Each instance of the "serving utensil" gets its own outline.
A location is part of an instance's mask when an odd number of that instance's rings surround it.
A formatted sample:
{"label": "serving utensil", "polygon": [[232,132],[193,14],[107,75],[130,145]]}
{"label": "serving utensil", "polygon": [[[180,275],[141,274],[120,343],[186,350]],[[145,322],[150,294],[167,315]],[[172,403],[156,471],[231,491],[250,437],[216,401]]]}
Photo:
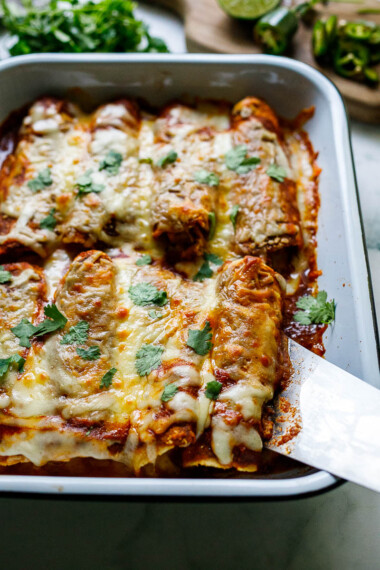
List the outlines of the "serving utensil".
{"label": "serving utensil", "polygon": [[342,369],[330,363],[289,339],[289,353],[294,371],[286,387],[275,400],[275,423],[273,435],[267,446],[272,450],[322,470],[380,492],[380,391]]}

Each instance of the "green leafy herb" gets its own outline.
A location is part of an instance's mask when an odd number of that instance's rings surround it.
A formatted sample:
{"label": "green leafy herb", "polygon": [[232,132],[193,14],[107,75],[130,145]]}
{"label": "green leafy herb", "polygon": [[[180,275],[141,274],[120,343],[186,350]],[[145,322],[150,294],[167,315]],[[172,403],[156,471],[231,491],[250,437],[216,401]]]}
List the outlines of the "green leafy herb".
{"label": "green leafy herb", "polygon": [[210,253],[206,253],[203,255],[204,261],[200,268],[193,278],[194,281],[199,281],[203,283],[204,279],[212,277],[213,271],[210,266],[210,262],[218,266],[223,264],[223,260],[218,256],[214,254]]}
{"label": "green leafy herb", "polygon": [[117,371],[117,369],[116,368],[112,368],[104,374],[101,380],[100,385],[100,389],[107,388],[111,386],[113,379],[114,376]]}
{"label": "green leafy herb", "polygon": [[29,340],[33,335],[36,329],[36,328],[27,318],[23,318],[20,323],[11,329],[12,333],[18,338],[19,338],[19,342],[20,346],[29,348],[31,345]]}
{"label": "green leafy herb", "polygon": [[163,317],[163,314],[159,312],[154,310],[149,310],[148,313],[149,317],[153,319],[159,319]]}
{"label": "green leafy herb", "polygon": [[301,311],[298,311],[294,316],[294,320],[304,325],[317,324],[330,324],[335,318],[335,311],[336,305],[334,300],[327,302],[327,293],[324,291],[320,291],[316,297],[308,295],[299,299],[296,304]]}
{"label": "green leafy herb", "polygon": [[148,164],[153,165],[154,163],[152,158],[148,157],[143,157],[138,160],[138,162],[141,164]]}
{"label": "green leafy herb", "polygon": [[92,171],[88,170],[87,172],[79,177],[76,183],[76,186],[78,189],[77,197],[94,192],[95,193],[99,193],[103,191],[105,187],[103,184],[98,184],[93,182],[91,176]]}
{"label": "green leafy herb", "polygon": [[271,164],[266,171],[267,174],[273,179],[281,183],[285,180],[287,174],[286,169],[276,164]]}
{"label": "green leafy herb", "polygon": [[261,161],[259,157],[247,157],[247,147],[244,145],[238,145],[227,152],[225,156],[225,162],[228,169],[235,171],[239,174],[245,174],[256,167]]}
{"label": "green leafy herb", "polygon": [[163,306],[168,303],[167,292],[158,290],[154,285],[150,283],[144,282],[133,286],[130,286],[128,291],[131,298],[134,304],[140,306],[144,306],[154,304],[159,306]]}
{"label": "green leafy herb", "polygon": [[96,360],[100,357],[100,350],[98,346],[92,346],[87,349],[81,348],[77,348],[76,351],[79,356],[85,360],[91,361]]}
{"label": "green leafy herb", "polygon": [[142,52],[168,52],[167,46],[163,40],[151,36],[146,25],[142,21],[135,19],[134,12],[135,4],[127,0],[102,0],[98,2],[89,1],[67,0],[63,3],[52,0],[42,6],[28,0],[23,2],[24,9],[16,11],[11,3],[2,0],[4,15],[2,23],[7,30],[16,37],[16,41],[10,50],[11,56],[33,53],[51,52],[56,53],[72,53],[99,52],[108,53],[117,52],[121,53],[137,51]]}
{"label": "green leafy herb", "polygon": [[173,384],[167,384],[165,387],[163,392],[161,396],[161,401],[166,402],[167,402],[173,398],[177,392],[178,388],[175,384],[171,383]]}
{"label": "green leafy herb", "polygon": [[17,353],[5,359],[0,359],[0,379],[2,379],[7,373],[11,365],[14,364],[16,365],[19,372],[22,372],[24,367],[25,359],[18,354]]}
{"label": "green leafy herb", "polygon": [[136,354],[136,358],[135,365],[139,376],[145,376],[149,374],[153,370],[157,369],[161,364],[161,358],[164,348],[150,344],[144,344],[139,350]]}
{"label": "green leafy herb", "polygon": [[19,338],[20,345],[28,348],[31,346],[30,341],[30,337],[38,337],[53,332],[62,328],[66,325],[67,320],[62,313],[61,314],[55,304],[47,305],[44,309],[44,313],[47,318],[36,326],[34,326],[28,319],[23,318],[20,323],[11,329],[14,335]]}
{"label": "green leafy herb", "polygon": [[208,239],[211,240],[212,240],[215,234],[216,224],[216,217],[214,212],[209,212],[208,216],[209,224],[209,232]]}
{"label": "green leafy herb", "polygon": [[120,168],[123,158],[121,154],[113,150],[110,150],[105,157],[101,162],[99,166],[99,171],[104,170],[110,175],[116,175]]}
{"label": "green leafy herb", "polygon": [[222,388],[222,383],[214,380],[207,383],[206,388],[205,395],[208,399],[212,400],[216,400],[218,397]]}
{"label": "green leafy herb", "polygon": [[139,266],[143,266],[148,265],[152,263],[152,257],[148,254],[144,254],[136,261],[136,265]]}
{"label": "green leafy herb", "polygon": [[214,264],[219,266],[223,264],[223,260],[217,255],[212,253],[205,253],[204,255],[204,259]]}
{"label": "green leafy herb", "polygon": [[69,332],[65,334],[61,340],[61,344],[84,344],[87,340],[88,337],[89,323],[83,320],[71,327],[70,326]]}
{"label": "green leafy herb", "polygon": [[173,163],[177,160],[178,156],[178,155],[174,150],[170,150],[168,154],[160,158],[157,162],[157,166],[163,168],[167,165]]}
{"label": "green leafy herb", "polygon": [[205,170],[201,170],[197,172],[195,172],[194,177],[195,181],[196,181],[201,184],[206,184],[212,187],[218,186],[219,184],[219,177],[213,172],[212,172]]}
{"label": "green leafy herb", "polygon": [[28,181],[27,185],[33,192],[37,192],[42,190],[46,187],[52,185],[53,181],[51,177],[51,171],[48,167],[38,173],[35,178]]}
{"label": "green leafy herb", "polygon": [[39,224],[41,229],[45,229],[53,231],[57,223],[57,221],[54,215],[57,209],[53,208],[52,208],[49,213],[45,218],[41,220],[40,224]]}
{"label": "green leafy herb", "polygon": [[67,321],[66,317],[59,311],[55,304],[50,304],[52,305],[47,305],[44,309],[44,313],[47,318],[36,326],[33,336],[39,337],[63,328],[66,325]]}
{"label": "green leafy herb", "polygon": [[198,354],[203,356],[207,354],[211,350],[212,346],[211,339],[212,339],[211,324],[207,320],[204,327],[202,330],[194,330],[190,329],[187,342],[187,346],[191,348]]}
{"label": "green leafy herb", "polygon": [[4,266],[0,265],[0,284],[2,284],[10,282],[12,279],[12,274],[8,271],[4,269]]}
{"label": "green leafy herb", "polygon": [[236,230],[237,217],[238,215],[239,210],[239,206],[238,205],[234,205],[229,216],[233,226],[234,230]]}

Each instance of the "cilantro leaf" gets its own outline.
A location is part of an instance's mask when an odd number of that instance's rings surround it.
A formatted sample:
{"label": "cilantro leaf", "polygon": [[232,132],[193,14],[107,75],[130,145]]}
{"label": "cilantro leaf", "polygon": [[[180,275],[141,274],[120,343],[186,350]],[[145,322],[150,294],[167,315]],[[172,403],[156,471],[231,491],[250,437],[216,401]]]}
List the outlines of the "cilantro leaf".
{"label": "cilantro leaf", "polygon": [[219,184],[219,177],[213,172],[211,172],[203,169],[194,173],[194,180],[201,184],[206,184],[212,187],[218,186]]}
{"label": "cilantro leaf", "polygon": [[42,190],[46,187],[52,185],[53,181],[51,177],[51,172],[50,168],[46,168],[38,173],[35,178],[28,181],[27,185],[33,192],[37,192]]}
{"label": "cilantro leaf", "polygon": [[49,212],[48,216],[47,216],[41,220],[39,224],[41,229],[45,229],[53,231],[57,223],[57,221],[54,215],[57,209],[53,208],[49,211]]}
{"label": "cilantro leaf", "polygon": [[110,175],[116,175],[120,168],[123,158],[121,154],[113,150],[110,150],[105,157],[101,162],[99,166],[99,171],[104,170]]}
{"label": "cilantro leaf", "polygon": [[161,358],[164,348],[150,344],[145,344],[137,351],[136,356],[135,365],[139,376],[145,376],[149,374],[154,370],[158,368],[161,364]]}
{"label": "cilantro leaf", "polygon": [[285,180],[287,173],[286,169],[276,164],[271,164],[266,171],[267,174],[273,179],[281,183]]}
{"label": "cilantro leaf", "polygon": [[177,160],[178,156],[177,152],[173,151],[175,150],[170,150],[168,154],[160,158],[157,162],[157,166],[163,168],[167,165],[173,163]]}
{"label": "cilantro leaf", "polygon": [[61,340],[60,344],[84,344],[87,340],[88,337],[89,323],[83,320],[71,327],[70,326],[69,332],[65,334]]}
{"label": "cilantro leaf", "polygon": [[37,337],[53,332],[62,328],[66,325],[67,321],[66,317],[59,311],[55,304],[50,304],[52,305],[47,305],[44,309],[44,313],[47,318],[36,326],[33,335]]}
{"label": "cilantro leaf", "polygon": [[238,205],[234,205],[230,213],[230,216],[229,216],[233,226],[234,230],[236,230],[237,218],[239,210],[239,206]]}
{"label": "cilantro leaf", "polygon": [[193,281],[199,281],[203,283],[204,279],[212,277],[213,273],[213,271],[211,268],[208,260],[205,260],[202,264],[200,268],[193,278]]}
{"label": "cilantro leaf", "polygon": [[112,368],[104,374],[99,385],[100,389],[107,388],[111,386],[113,379],[114,376],[117,371],[117,369],[116,368]]}
{"label": "cilantro leaf", "polygon": [[152,262],[152,257],[148,254],[144,254],[136,261],[136,265],[138,266],[142,266],[151,264]]}
{"label": "cilantro leaf", "polygon": [[207,383],[206,388],[205,395],[208,399],[212,400],[216,400],[218,397],[222,388],[222,383],[218,381],[214,380]]}
{"label": "cilantro leaf", "polygon": [[100,350],[98,346],[91,346],[87,349],[81,348],[77,348],[76,351],[78,355],[79,356],[85,360],[91,361],[96,360],[100,357]]}
{"label": "cilantro leaf", "polygon": [[293,318],[297,322],[304,325],[317,324],[329,324],[335,320],[335,315],[336,305],[334,300],[327,302],[327,293],[324,291],[320,291],[316,297],[308,295],[299,299],[296,304],[300,311],[296,312]]}
{"label": "cilantro leaf", "polygon": [[225,163],[228,169],[235,171],[239,174],[244,174],[255,168],[261,161],[259,157],[246,157],[247,153],[247,147],[244,145],[239,145],[234,147],[227,152],[225,156]]}
{"label": "cilantro leaf", "polygon": [[214,239],[213,238],[215,234],[216,224],[216,217],[214,212],[209,212],[208,216],[209,224],[209,231],[208,240]]}
{"label": "cilantro leaf", "polygon": [[212,253],[205,253],[204,255],[204,259],[214,264],[219,266],[223,264],[223,260],[217,255]]}
{"label": "cilantro leaf", "polygon": [[1,379],[5,376],[8,371],[10,366],[14,363],[17,367],[19,372],[22,372],[24,367],[25,359],[18,354],[17,353],[5,359],[0,359],[0,379]]}
{"label": "cilantro leaf", "polygon": [[190,329],[188,336],[187,345],[191,348],[198,354],[203,356],[207,354],[211,350],[212,346],[211,340],[212,338],[211,326],[209,321],[206,321],[204,328],[201,330],[194,330]]}
{"label": "cilantro leaf", "polygon": [[92,171],[88,170],[87,172],[79,177],[76,183],[76,186],[78,190],[77,197],[87,194],[92,193],[99,193],[103,191],[105,187],[103,184],[98,184],[93,182],[91,176]]}
{"label": "cilantro leaf", "polygon": [[138,161],[141,164],[148,164],[153,165],[154,163],[152,158],[148,157],[141,157],[143,158],[139,158]]}
{"label": "cilantro leaf", "polygon": [[149,317],[153,319],[159,319],[163,317],[164,315],[158,311],[154,310],[149,310],[148,313]]}
{"label": "cilantro leaf", "polygon": [[161,396],[161,401],[166,402],[170,400],[174,397],[178,390],[178,386],[172,383],[173,384],[167,384],[165,387]]}
{"label": "cilantro leaf", "polygon": [[12,274],[8,271],[4,269],[4,266],[0,265],[0,284],[2,284],[10,282],[12,279]]}
{"label": "cilantro leaf", "polygon": [[30,348],[31,345],[29,340],[31,336],[32,337],[36,330],[36,328],[27,318],[23,318],[20,323],[11,329],[12,333],[19,339],[19,345],[27,348]]}
{"label": "cilantro leaf", "polygon": [[159,306],[163,306],[168,303],[167,292],[158,290],[155,286],[150,283],[143,282],[133,286],[130,286],[128,291],[131,298],[134,304],[138,306],[144,306],[154,304]]}

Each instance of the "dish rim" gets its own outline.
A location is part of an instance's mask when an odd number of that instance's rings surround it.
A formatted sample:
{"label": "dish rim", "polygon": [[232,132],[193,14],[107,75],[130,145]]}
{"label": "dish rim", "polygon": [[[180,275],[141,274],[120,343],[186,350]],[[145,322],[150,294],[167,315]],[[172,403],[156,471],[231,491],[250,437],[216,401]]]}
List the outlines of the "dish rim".
{"label": "dish rim", "polygon": [[[211,479],[185,478],[169,479],[105,478],[50,476],[0,475],[0,492],[23,492],[95,495],[94,494],[134,496],[141,498],[152,496],[172,497],[229,498],[260,498],[291,497],[320,492],[338,484],[341,480],[327,472],[319,471],[307,475],[286,479]],[[356,199],[349,197],[357,207],[362,240],[362,248],[367,274],[368,290],[375,343],[377,347],[377,358],[380,362],[379,341],[368,256],[365,244],[365,237],[352,149],[348,116],[342,96],[332,82],[317,70],[303,63],[285,57],[251,54],[234,55],[205,54],[31,54],[6,59],[0,62],[0,75],[7,70],[40,64],[81,64],[90,63],[94,65],[107,63],[126,64],[136,63],[190,64],[208,65],[224,63],[244,65],[268,65],[293,71],[305,77],[325,93],[329,103],[334,109],[334,114],[341,127],[341,143],[347,146],[349,160],[347,165],[352,171]]]}

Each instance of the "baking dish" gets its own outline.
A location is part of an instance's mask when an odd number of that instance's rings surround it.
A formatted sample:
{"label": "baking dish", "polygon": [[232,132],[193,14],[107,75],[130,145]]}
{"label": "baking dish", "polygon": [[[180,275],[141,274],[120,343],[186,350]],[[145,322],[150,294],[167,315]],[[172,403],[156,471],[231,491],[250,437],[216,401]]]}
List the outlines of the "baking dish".
{"label": "baking dish", "polygon": [[[27,56],[8,60],[0,64],[0,123],[12,112],[41,95],[76,96],[92,105],[123,95],[142,98],[152,105],[161,105],[170,100],[189,95],[235,101],[249,94],[265,98],[281,116],[292,118],[303,108],[315,105],[316,115],[306,126],[314,147],[320,154],[318,162],[322,169],[320,186],[321,202],[318,237],[318,262],[323,274],[318,283],[337,303],[337,322],[325,335],[326,359],[379,387],[375,318],[371,300],[370,282],[365,253],[345,109],[340,96],[334,86],[315,70],[292,60],[268,56],[150,55],[99,55],[73,56],[52,54],[45,56]],[[267,477],[223,479],[122,479],[0,475],[0,491],[48,492],[153,496],[265,497],[272,496],[289,496],[319,491],[332,485],[338,480],[328,473],[299,469],[285,474]]]}

